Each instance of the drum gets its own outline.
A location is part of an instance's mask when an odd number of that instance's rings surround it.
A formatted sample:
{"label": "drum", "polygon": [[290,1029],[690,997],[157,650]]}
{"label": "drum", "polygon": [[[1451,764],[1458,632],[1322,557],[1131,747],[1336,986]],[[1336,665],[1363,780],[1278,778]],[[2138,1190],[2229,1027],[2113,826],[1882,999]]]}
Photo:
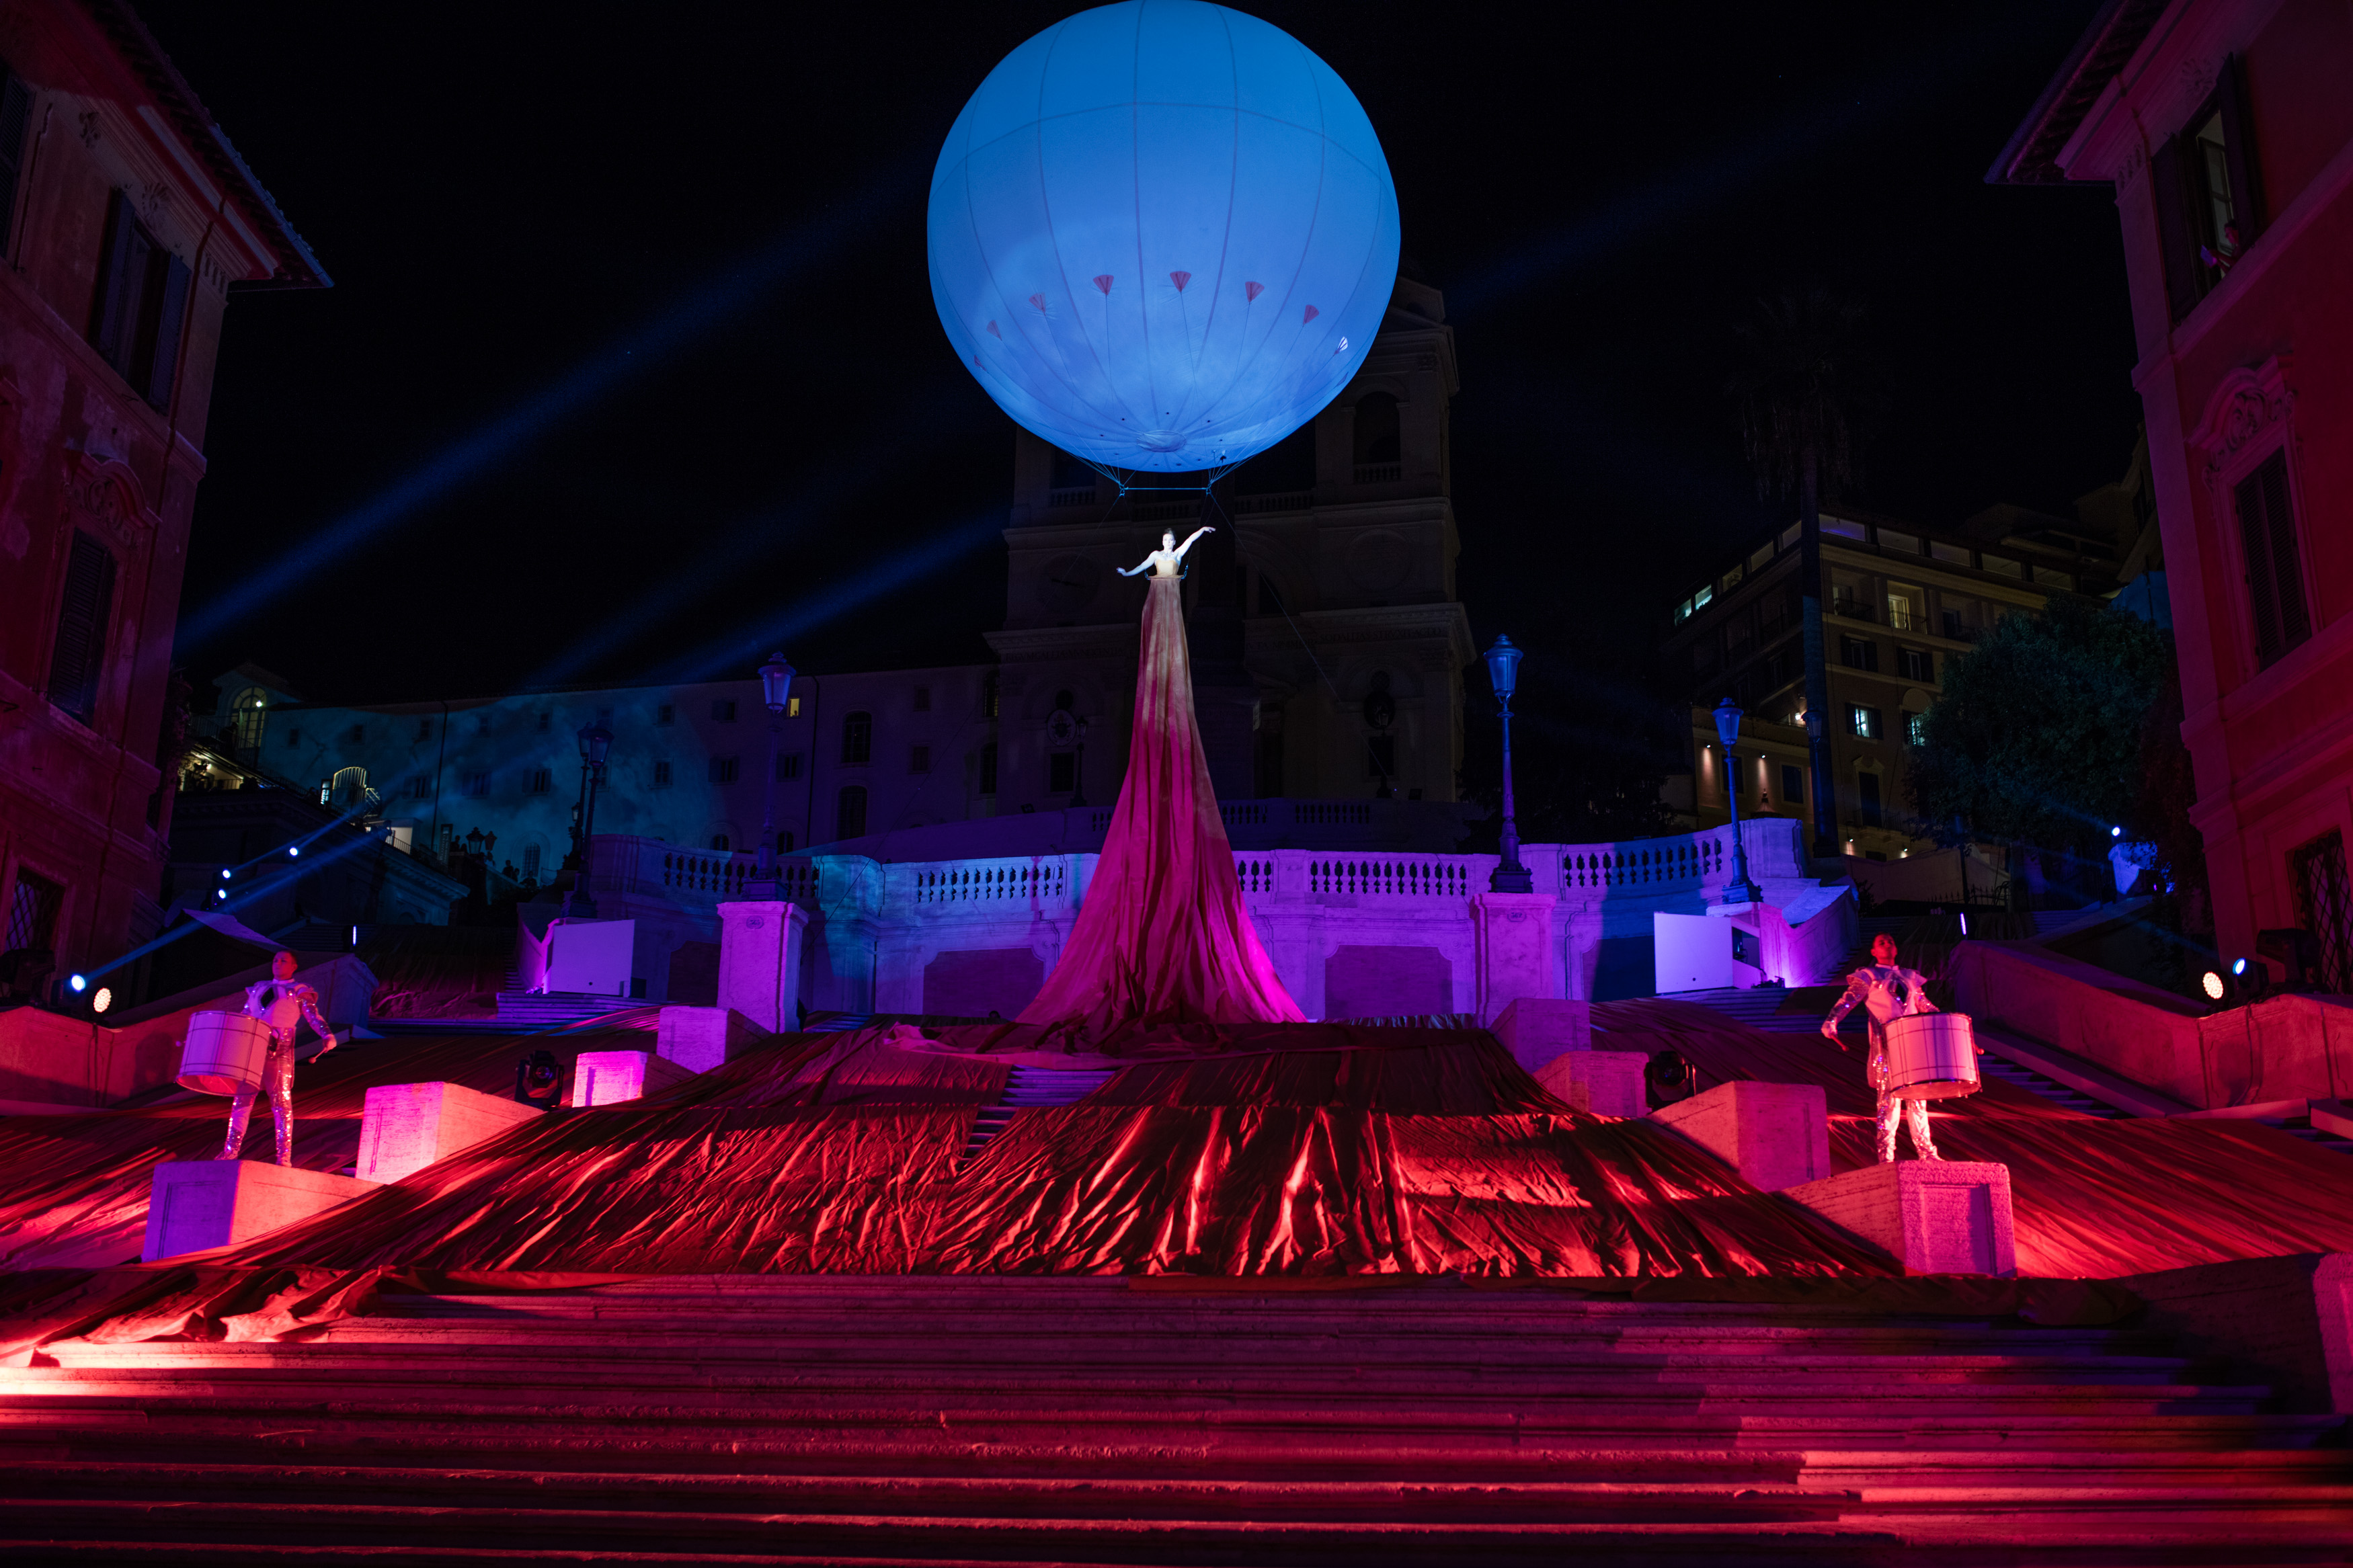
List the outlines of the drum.
{"label": "drum", "polygon": [[190,1019],[177,1080],[182,1087],[206,1094],[226,1095],[262,1090],[264,1068],[270,1045],[270,1033],[262,1022],[237,1013],[210,1011],[195,1013]]}
{"label": "drum", "polygon": [[1907,1015],[1889,1022],[1885,1027],[1889,1095],[1899,1099],[1931,1100],[1965,1096],[1978,1091],[1980,1085],[1971,1018],[1957,1013]]}

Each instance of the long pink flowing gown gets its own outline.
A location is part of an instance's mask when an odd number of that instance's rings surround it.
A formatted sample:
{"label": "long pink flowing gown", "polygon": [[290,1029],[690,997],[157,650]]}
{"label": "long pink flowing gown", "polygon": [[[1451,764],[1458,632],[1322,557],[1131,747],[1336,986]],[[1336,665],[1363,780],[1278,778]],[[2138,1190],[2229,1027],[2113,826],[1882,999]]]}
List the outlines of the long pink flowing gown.
{"label": "long pink flowing gown", "polygon": [[1145,609],[1128,770],[1099,863],[1061,959],[1019,1022],[1071,1028],[1078,1039],[1100,1044],[1124,1031],[1169,1024],[1304,1021],[1258,939],[1243,900],[1196,721],[1179,579],[1155,575]]}

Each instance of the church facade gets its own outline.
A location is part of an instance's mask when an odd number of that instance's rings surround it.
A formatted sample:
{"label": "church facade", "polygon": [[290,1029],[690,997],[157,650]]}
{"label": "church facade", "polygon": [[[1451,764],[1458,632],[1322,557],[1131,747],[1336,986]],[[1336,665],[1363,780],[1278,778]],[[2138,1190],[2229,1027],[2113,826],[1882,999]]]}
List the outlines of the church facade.
{"label": "church facade", "polygon": [[[1368,834],[1450,848],[1463,734],[1463,670],[1475,656],[1456,583],[1447,408],[1457,385],[1452,338],[1437,289],[1401,278],[1381,334],[1358,377],[1317,418],[1284,443],[1203,491],[1129,492],[1025,433],[1017,435],[1005,619],[988,637],[997,663],[798,677],[772,745],[751,649],[743,679],[678,686],[602,687],[348,705],[311,700],[251,665],[216,679],[218,742],[267,778],[391,827],[396,844],[433,853],[479,832],[518,880],[550,881],[571,850],[583,785],[578,731],[600,723],[614,737],[594,828],[703,851],[754,849],[767,822],[782,853],[823,847],[892,858],[934,857],[1071,849],[1062,825],[1114,804],[1124,774],[1143,582],[1121,577],[1166,530],[1218,529],[1193,550],[1186,591],[1198,713],[1220,799],[1396,803],[1356,815]],[[204,893],[208,867],[175,854],[170,901]],[[1319,842],[1347,823],[1316,821]]]}

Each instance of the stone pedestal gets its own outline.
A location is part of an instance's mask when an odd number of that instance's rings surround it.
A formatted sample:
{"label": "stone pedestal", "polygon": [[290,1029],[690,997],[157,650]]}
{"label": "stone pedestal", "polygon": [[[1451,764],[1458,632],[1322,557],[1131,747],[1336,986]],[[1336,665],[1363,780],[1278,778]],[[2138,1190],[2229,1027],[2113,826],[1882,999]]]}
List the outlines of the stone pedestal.
{"label": "stone pedestal", "polygon": [[424,1082],[372,1087],[365,1093],[356,1173],[361,1180],[388,1184],[543,1112],[535,1108],[446,1082]]}
{"label": "stone pedestal", "polygon": [[235,1244],[296,1223],[378,1188],[379,1183],[333,1173],[255,1162],[206,1160],[161,1163],[154,1169],[142,1261],[148,1262]]}
{"label": "stone pedestal", "polygon": [[1824,1089],[1816,1085],[1791,1085],[1735,1080],[1650,1113],[1650,1119],[1671,1129],[1732,1165],[1748,1184],[1763,1191],[1778,1191],[1831,1176]]}
{"label": "stone pedestal", "polygon": [[692,1072],[650,1051],[582,1052],[576,1059],[572,1090],[566,1104],[582,1109],[635,1100],[695,1076]]}
{"label": "stone pedestal", "polygon": [[1646,1109],[1642,1074],[1649,1059],[1647,1053],[1594,1050],[1565,1052],[1542,1067],[1534,1074],[1540,1085],[1578,1109],[1602,1115],[1627,1118],[1642,1116]]}
{"label": "stone pedestal", "polygon": [[754,1026],[773,1034],[797,1029],[797,1005],[800,1000],[802,944],[808,914],[800,907],[779,900],[721,902],[717,907],[723,924],[717,1009],[736,1012]]}
{"label": "stone pedestal", "polygon": [[1471,898],[1476,954],[1477,1015],[1482,1023],[1493,1024],[1511,1003],[1521,998],[1551,998],[1559,994],[1552,938],[1552,917],[1557,900],[1553,894],[1484,892]]}
{"label": "stone pedestal", "polygon": [[1592,1049],[1589,1002],[1521,996],[1507,1003],[1490,1027],[1522,1068],[1534,1072],[1566,1052]]}
{"label": "stone pedestal", "polygon": [[2015,1277],[2016,1268],[2009,1172],[1999,1163],[1911,1161],[1882,1164],[1787,1189],[1785,1194],[1830,1221],[1896,1256],[1910,1274],[1955,1273]]}
{"label": "stone pedestal", "polygon": [[733,1008],[671,1005],[662,1007],[658,1017],[657,1056],[694,1074],[716,1068],[744,1049],[770,1037],[772,1033]]}

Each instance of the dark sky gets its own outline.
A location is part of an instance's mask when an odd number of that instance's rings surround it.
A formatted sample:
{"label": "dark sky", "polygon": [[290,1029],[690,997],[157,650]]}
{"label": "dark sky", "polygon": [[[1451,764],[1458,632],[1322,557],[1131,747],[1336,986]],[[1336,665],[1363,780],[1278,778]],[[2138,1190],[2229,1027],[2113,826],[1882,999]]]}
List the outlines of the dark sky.
{"label": "dark sky", "polygon": [[[527,683],[750,672],[773,643],[812,671],[980,659],[1001,609],[1012,426],[958,364],[933,315],[923,257],[923,191],[945,129],[990,67],[1069,5],[333,5],[143,0],[141,12],[337,282],[331,291],[238,297],[229,310],[184,609],[182,655],[198,679],[251,658],[322,700],[487,693]],[[2108,191],[1989,188],[1982,174],[2094,8],[2042,3],[1585,7],[1356,4],[1254,5],[1325,58],[1363,100],[1397,177],[1407,251],[1447,297],[1462,372],[1453,437],[1462,590],[1480,641],[1506,630],[1566,677],[1639,672],[1662,606],[1785,509],[1757,503],[1725,392],[1733,324],[1766,292],[1824,282],[1865,300],[1891,396],[1861,500],[1936,523],[2004,499],[2054,510],[2123,471],[2137,420],[2116,217]]]}

